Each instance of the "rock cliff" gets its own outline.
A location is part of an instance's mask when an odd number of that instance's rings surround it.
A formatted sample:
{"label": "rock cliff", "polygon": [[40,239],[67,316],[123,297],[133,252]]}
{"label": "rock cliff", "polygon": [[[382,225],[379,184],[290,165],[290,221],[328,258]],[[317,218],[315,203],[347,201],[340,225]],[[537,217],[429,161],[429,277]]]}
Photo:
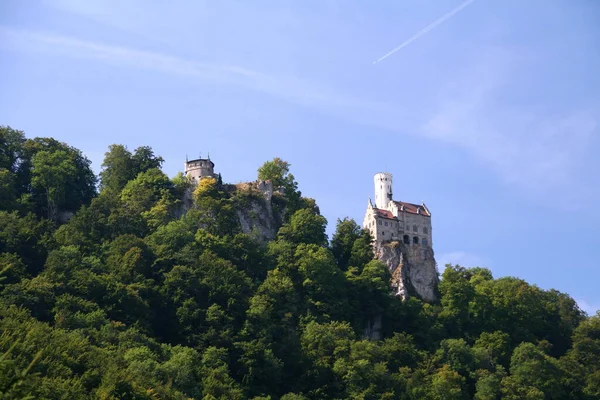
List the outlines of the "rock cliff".
{"label": "rock cliff", "polygon": [[[282,200],[282,194],[278,191],[274,191],[272,181],[259,181],[239,183],[237,184],[223,184],[222,189],[227,193],[231,200],[238,218],[240,226],[242,232],[254,236],[258,241],[265,242],[274,239],[282,223],[282,214],[284,210],[281,203],[285,204],[285,200]],[[186,191],[182,200],[182,205],[178,211],[178,216],[183,215],[194,206],[193,193],[195,186],[191,186]]]}
{"label": "rock cliff", "polygon": [[391,284],[394,294],[406,298],[410,296],[414,296],[428,302],[435,302],[438,298],[438,274],[432,248],[418,245],[407,245],[398,241],[377,243],[374,247],[375,254],[377,258],[386,264],[392,275]]}
{"label": "rock cliff", "polygon": [[242,232],[253,235],[260,241],[265,242],[274,239],[281,224],[281,217],[280,213],[275,211],[273,205],[273,186],[271,181],[257,181],[231,185],[236,188],[230,188],[237,200],[236,212],[240,223]]}

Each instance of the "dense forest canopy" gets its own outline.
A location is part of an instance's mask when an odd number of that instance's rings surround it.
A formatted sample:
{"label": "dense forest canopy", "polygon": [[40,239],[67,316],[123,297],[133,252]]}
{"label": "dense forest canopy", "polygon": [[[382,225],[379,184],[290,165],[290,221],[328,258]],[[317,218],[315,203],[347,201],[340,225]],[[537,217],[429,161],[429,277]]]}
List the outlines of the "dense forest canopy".
{"label": "dense forest canopy", "polygon": [[[447,265],[441,276],[439,304],[427,304],[413,298],[404,301],[389,294],[389,272],[373,255],[370,235],[350,219],[340,220],[330,241],[325,233],[326,223],[314,200],[303,197],[286,161],[275,158],[259,168],[257,178],[272,180],[278,189],[272,198],[282,215],[276,238],[266,243],[241,230],[236,211],[247,203],[249,194],[227,190],[220,178],[206,178],[193,188],[181,174],[171,179],[160,170],[164,160],[145,145],[132,151],[121,145],[110,145],[98,179],[90,168],[90,161],[77,149],[50,138],[27,139],[22,131],[0,126],[0,398],[88,399],[474,399],[600,399],[600,315],[587,316],[567,294],[542,289],[514,277],[495,279],[488,269]],[[364,329],[375,320],[381,321],[383,339],[370,341]],[[194,204],[186,210],[181,202],[187,192]]]}

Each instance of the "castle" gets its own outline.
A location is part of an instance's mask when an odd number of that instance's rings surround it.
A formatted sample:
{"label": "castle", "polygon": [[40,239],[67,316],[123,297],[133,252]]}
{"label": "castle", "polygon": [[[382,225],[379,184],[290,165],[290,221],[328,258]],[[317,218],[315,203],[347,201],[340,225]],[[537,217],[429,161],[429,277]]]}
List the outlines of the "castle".
{"label": "castle", "polygon": [[203,177],[216,177],[214,170],[214,163],[210,159],[210,155],[207,159],[200,158],[189,161],[186,156],[186,161],[184,165],[184,174],[191,182],[195,184],[199,182]]}
{"label": "castle", "polygon": [[375,196],[375,204],[369,199],[363,223],[363,228],[369,230],[374,240],[373,248],[376,257],[386,265],[391,274],[391,285],[393,293],[403,298],[414,296],[428,302],[435,302],[437,298],[438,273],[432,245],[432,235],[431,212],[423,202],[421,205],[393,200],[392,188],[392,173],[378,173],[374,176]]}
{"label": "castle", "polygon": [[392,189],[392,174],[385,172],[374,175],[375,197],[375,205],[369,200],[363,223],[363,228],[369,230],[376,242],[393,241],[400,241],[404,244],[420,246],[424,248],[432,247],[431,213],[424,203],[420,205],[393,200]]}
{"label": "castle", "polygon": [[[438,273],[432,245],[432,233],[431,214],[424,202],[420,205],[393,200],[392,189],[392,174],[385,172],[374,175],[375,197],[375,205],[369,198],[362,228],[369,230],[374,239],[373,248],[375,257],[384,263],[391,273],[391,287],[394,294],[403,297],[415,296],[427,302],[437,302]],[[264,242],[274,239],[282,220],[282,215],[278,215],[271,203],[274,190],[271,180],[224,185],[225,190],[231,192],[241,191],[252,192],[259,195],[242,209],[236,210],[242,232],[255,235],[258,239]],[[190,160],[185,159],[185,175],[192,184],[196,184],[206,177],[217,177],[214,171],[214,163],[208,158],[201,158]],[[193,204],[191,193],[193,189],[189,188],[184,199],[185,210],[191,208]],[[378,324],[374,323],[368,336],[376,337]]]}

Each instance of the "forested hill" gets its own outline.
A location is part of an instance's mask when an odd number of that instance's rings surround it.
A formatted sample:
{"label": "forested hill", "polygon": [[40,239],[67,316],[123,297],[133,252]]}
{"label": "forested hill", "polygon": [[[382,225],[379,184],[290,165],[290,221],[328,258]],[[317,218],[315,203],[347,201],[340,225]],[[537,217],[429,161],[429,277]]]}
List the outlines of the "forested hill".
{"label": "forested hill", "polygon": [[[7,399],[408,399],[600,399],[600,315],[587,317],[568,295],[552,290],[546,291],[515,278],[493,278],[489,269],[446,266],[441,278],[439,304],[426,304],[414,298],[404,301],[389,294],[389,272],[372,256],[369,234],[351,220],[339,221],[330,242],[325,233],[326,222],[314,201],[302,196],[287,163],[276,158],[259,168],[257,179],[271,179],[277,189],[271,200],[280,217],[276,239],[266,242],[251,233],[243,234],[236,213],[253,194],[229,189],[220,179],[207,178],[192,188],[181,174],[171,179],[161,171],[162,159],[146,146],[130,151],[122,145],[109,146],[99,178],[92,173],[89,160],[76,148],[49,138],[26,139],[22,132],[0,126],[0,398]],[[382,340],[367,340],[364,329],[376,319],[382,319]],[[186,193],[191,197],[191,207],[182,207]]]}

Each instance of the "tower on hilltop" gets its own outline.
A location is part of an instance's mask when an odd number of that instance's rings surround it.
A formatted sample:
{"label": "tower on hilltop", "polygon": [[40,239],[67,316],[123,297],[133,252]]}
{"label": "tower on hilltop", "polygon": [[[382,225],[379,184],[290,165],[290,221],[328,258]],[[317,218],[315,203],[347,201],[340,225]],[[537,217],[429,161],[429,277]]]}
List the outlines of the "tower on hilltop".
{"label": "tower on hilltop", "polygon": [[214,170],[214,164],[209,157],[205,159],[201,158],[196,159],[188,161],[186,156],[186,161],[184,167],[184,172],[185,176],[193,183],[198,183],[202,178],[207,177],[216,177]]}
{"label": "tower on hilltop", "polygon": [[382,209],[386,208],[389,202],[392,201],[392,174],[385,172],[375,174],[374,178],[375,196],[375,206]]}
{"label": "tower on hilltop", "polygon": [[374,241],[373,245],[376,257],[386,265],[392,274],[391,285],[394,293],[404,298],[414,295],[426,301],[435,301],[437,297],[437,291],[438,277],[432,243],[432,233],[431,212],[424,203],[418,204],[394,200],[392,193],[392,174],[385,172],[374,174],[375,205],[369,199],[363,223],[363,228],[369,231]]}

